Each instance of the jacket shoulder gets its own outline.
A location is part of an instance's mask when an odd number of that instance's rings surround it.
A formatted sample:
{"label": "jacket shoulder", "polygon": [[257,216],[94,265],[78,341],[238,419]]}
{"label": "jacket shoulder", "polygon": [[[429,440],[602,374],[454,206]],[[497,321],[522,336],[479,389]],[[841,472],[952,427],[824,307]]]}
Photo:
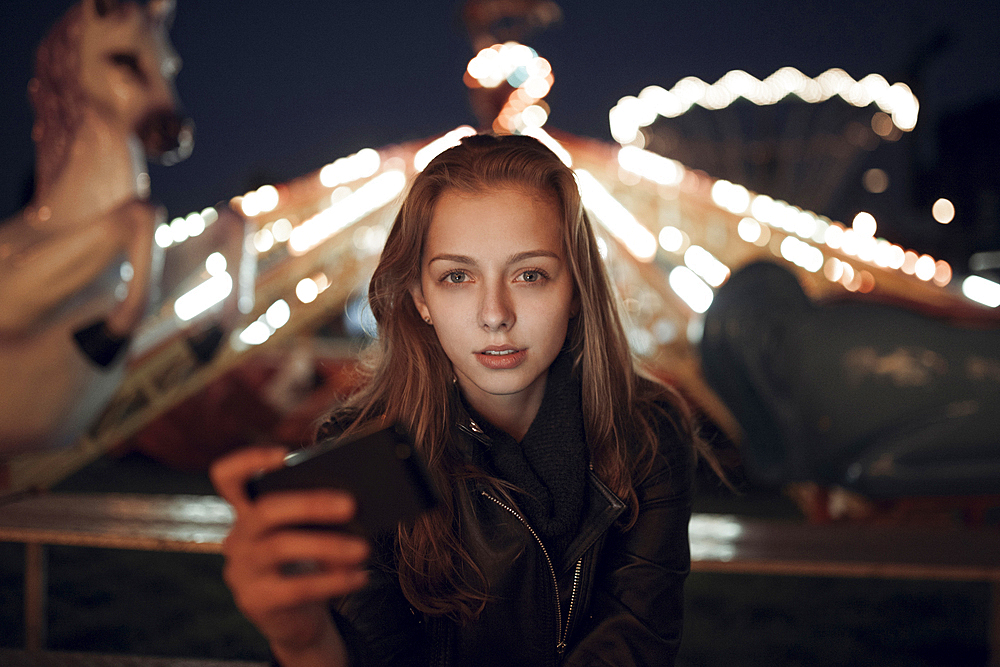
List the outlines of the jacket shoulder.
{"label": "jacket shoulder", "polygon": [[648,472],[643,481],[637,481],[638,487],[647,487],[668,482],[678,491],[689,489],[693,476],[696,460],[693,421],[689,407],[683,398],[673,390],[657,382],[640,377],[637,406],[642,416],[655,434],[656,448],[652,455]]}

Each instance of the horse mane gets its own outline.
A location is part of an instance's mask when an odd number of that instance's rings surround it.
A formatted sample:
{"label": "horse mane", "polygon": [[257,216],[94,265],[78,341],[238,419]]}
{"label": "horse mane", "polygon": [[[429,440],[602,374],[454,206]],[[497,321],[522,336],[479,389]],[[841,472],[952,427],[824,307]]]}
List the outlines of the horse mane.
{"label": "horse mane", "polygon": [[81,66],[80,48],[83,7],[78,4],[71,7],[40,43],[36,53],[35,75],[29,84],[28,91],[35,114],[32,136],[36,146],[36,191],[41,191],[50,185],[67,159],[67,155],[75,130],[80,123],[87,103],[79,78]]}

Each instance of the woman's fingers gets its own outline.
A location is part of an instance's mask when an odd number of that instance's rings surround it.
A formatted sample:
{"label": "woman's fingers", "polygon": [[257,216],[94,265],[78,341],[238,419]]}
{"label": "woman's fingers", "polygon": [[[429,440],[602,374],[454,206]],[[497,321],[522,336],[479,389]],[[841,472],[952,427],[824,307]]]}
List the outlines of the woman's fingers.
{"label": "woman's fingers", "polygon": [[288,450],[280,447],[251,447],[234,452],[217,460],[212,466],[210,472],[212,482],[219,494],[239,511],[246,508],[250,501],[246,493],[246,482],[261,472],[281,468]]}
{"label": "woman's fingers", "polygon": [[366,540],[357,536],[339,533],[326,533],[320,530],[281,530],[261,537],[249,536],[245,539],[228,540],[224,547],[225,554],[244,564],[250,573],[265,577],[275,572],[282,576],[293,576],[297,572],[316,572],[363,568],[370,554],[370,548]]}
{"label": "woman's fingers", "polygon": [[370,554],[370,549],[366,540],[357,536],[342,534],[328,534],[320,530],[296,530],[278,533],[263,541],[260,547],[267,553],[267,557],[274,563],[280,563],[300,561],[312,561],[331,568],[359,566],[365,563]]}
{"label": "woman's fingers", "polygon": [[261,530],[270,530],[285,526],[335,526],[345,524],[354,518],[356,508],[354,500],[349,493],[333,489],[315,489],[311,490],[275,492],[259,497],[254,504],[255,521],[259,524]]}
{"label": "woman's fingers", "polygon": [[370,554],[368,541],[354,535],[316,529],[284,529],[271,531],[265,535],[257,535],[250,531],[234,531],[224,545],[226,564],[224,575],[240,606],[258,614],[279,609],[288,609],[344,595],[363,587],[367,581],[367,572],[363,569]]}
{"label": "woman's fingers", "polygon": [[[252,593],[237,599],[238,606],[252,616],[273,613],[280,610],[289,610],[315,603],[325,603],[331,599],[357,591],[367,583],[368,573],[363,570],[334,570],[302,575],[265,577],[256,581]],[[236,587],[233,592],[245,590]]]}

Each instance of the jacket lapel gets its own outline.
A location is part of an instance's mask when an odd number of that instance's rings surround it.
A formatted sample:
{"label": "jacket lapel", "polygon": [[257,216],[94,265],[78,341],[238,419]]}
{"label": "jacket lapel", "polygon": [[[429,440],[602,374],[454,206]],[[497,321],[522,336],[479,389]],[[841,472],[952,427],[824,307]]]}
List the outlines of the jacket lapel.
{"label": "jacket lapel", "polygon": [[606,486],[602,483],[592,471],[588,469],[584,515],[577,535],[567,548],[560,563],[560,575],[571,569],[596,540],[609,529],[626,508],[625,504]]}

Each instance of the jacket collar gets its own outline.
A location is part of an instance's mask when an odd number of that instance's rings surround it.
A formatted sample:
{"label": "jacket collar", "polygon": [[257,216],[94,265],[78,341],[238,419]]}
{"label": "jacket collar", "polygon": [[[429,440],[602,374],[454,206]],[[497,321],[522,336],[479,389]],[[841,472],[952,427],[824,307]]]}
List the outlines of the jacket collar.
{"label": "jacket collar", "polygon": [[[574,567],[576,563],[587,551],[614,523],[625,512],[626,506],[596,475],[593,470],[588,469],[584,512],[577,535],[568,546],[559,565],[559,575],[563,574]],[[462,401],[457,401],[456,426],[463,435],[485,446],[490,447],[490,438],[476,423],[464,408]],[[472,453],[466,441],[466,456],[472,458]]]}

